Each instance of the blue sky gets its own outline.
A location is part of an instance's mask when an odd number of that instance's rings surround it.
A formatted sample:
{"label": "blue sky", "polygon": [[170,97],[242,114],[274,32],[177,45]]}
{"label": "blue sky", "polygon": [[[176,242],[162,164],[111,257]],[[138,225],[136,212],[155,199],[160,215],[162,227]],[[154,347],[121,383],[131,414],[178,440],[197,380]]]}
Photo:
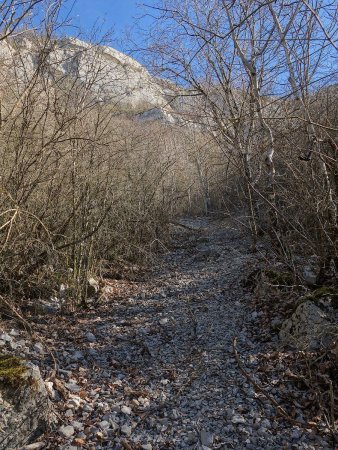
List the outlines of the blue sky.
{"label": "blue sky", "polygon": [[[145,10],[142,8],[142,4],[155,4],[155,0],[77,0],[70,14],[72,18],[72,25],[81,29],[85,34],[89,34],[94,26],[100,27],[103,33],[111,29],[114,31],[112,44],[118,48],[124,49],[122,45],[118,42],[123,36],[126,30],[135,31],[134,22],[138,17],[143,16],[141,23],[143,27],[149,26],[151,19],[148,17],[144,17]],[[72,0],[68,0],[66,4],[67,11],[72,4]],[[69,28],[69,33],[76,34],[76,30]]]}

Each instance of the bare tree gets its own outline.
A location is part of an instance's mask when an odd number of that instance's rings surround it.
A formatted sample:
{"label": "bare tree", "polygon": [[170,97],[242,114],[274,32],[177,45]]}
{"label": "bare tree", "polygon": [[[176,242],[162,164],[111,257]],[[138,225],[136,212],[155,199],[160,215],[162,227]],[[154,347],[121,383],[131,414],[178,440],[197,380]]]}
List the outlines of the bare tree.
{"label": "bare tree", "polygon": [[[148,50],[153,57],[157,70],[188,90],[186,95],[199,99],[192,102],[190,120],[212,135],[219,144],[224,157],[232,161],[233,171],[240,170],[247,185],[247,196],[253,231],[263,224],[259,204],[264,203],[263,211],[268,211],[270,219],[267,229],[286,260],[292,260],[293,245],[287,236],[299,234],[308,246],[308,251],[320,255],[322,267],[328,267],[337,254],[336,241],[337,237],[336,196],[334,188],[333,160],[336,156],[334,136],[337,131],[336,123],[328,125],[319,118],[315,119],[314,97],[329,83],[335,83],[334,56],[337,38],[336,11],[332,2],[324,0],[287,3],[283,1],[252,1],[194,0],[183,2],[163,0],[152,10],[156,17],[156,24],[149,37],[152,42]],[[309,169],[318,187],[313,196],[307,187],[308,202],[312,205],[302,216],[297,213],[303,209],[301,197],[292,200],[285,188],[301,192],[308,182],[297,175],[306,160],[313,163]],[[295,137],[300,130],[298,145],[299,156],[286,156],[283,142],[287,135]],[[328,158],[324,143],[326,140],[334,151]],[[298,206],[296,216],[289,216],[295,200]],[[312,214],[310,227],[304,218]]]}

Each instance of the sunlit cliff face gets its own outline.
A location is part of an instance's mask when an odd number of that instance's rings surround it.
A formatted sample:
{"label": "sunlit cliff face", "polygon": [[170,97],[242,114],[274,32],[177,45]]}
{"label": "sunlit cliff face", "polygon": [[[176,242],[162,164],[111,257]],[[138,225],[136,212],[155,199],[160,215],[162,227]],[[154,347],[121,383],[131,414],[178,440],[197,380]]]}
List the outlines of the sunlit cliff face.
{"label": "sunlit cliff face", "polygon": [[32,76],[39,70],[39,75],[55,78],[70,77],[83,84],[97,96],[102,101],[114,103],[119,110],[129,113],[144,115],[144,119],[158,119],[172,121],[171,113],[170,98],[176,94],[167,87],[163,87],[142,65],[132,58],[110,47],[94,45],[72,38],[51,41],[47,45],[39,38],[28,34],[12,40],[0,42],[0,72],[10,71],[18,81],[24,84],[28,83]]}

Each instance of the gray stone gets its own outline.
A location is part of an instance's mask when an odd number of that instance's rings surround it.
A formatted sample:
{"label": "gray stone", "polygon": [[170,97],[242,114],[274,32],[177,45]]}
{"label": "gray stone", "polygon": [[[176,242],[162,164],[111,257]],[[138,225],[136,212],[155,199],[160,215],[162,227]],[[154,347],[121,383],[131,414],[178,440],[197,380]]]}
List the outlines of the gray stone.
{"label": "gray stone", "polygon": [[144,450],[152,450],[152,448],[153,448],[151,444],[144,444],[140,447]]}
{"label": "gray stone", "polygon": [[46,442],[36,442],[25,446],[21,449],[19,450],[38,450],[42,449],[46,447]]}
{"label": "gray stone", "polygon": [[74,361],[78,361],[84,359],[84,354],[80,351],[75,351],[71,356],[71,360]]}
{"label": "gray stone", "polygon": [[[71,398],[70,398],[67,403],[66,406],[67,408],[74,409],[78,409],[81,405],[82,401],[80,397],[75,397],[75,396]],[[90,410],[92,410],[91,408]]]}
{"label": "gray stone", "polygon": [[99,282],[92,277],[88,279],[87,286],[87,297],[97,297],[100,288],[99,283]]}
{"label": "gray stone", "polygon": [[202,429],[200,433],[200,437],[201,443],[203,446],[209,447],[213,445],[214,437],[213,435],[206,430]]}
{"label": "gray stone", "polygon": [[39,342],[38,342],[34,344],[33,349],[36,352],[42,354],[44,354],[44,349],[43,345]]}
{"label": "gray stone", "polygon": [[13,337],[11,336],[7,333],[4,333],[0,334],[0,340],[4,341],[5,342],[9,342],[13,341]]}
{"label": "gray stone", "polygon": [[[16,331],[18,330],[12,329],[11,330],[9,334],[12,336],[16,337],[20,336],[20,332]],[[38,442],[37,444],[39,444]]]}
{"label": "gray stone", "polygon": [[317,278],[316,274],[313,269],[309,266],[305,266],[303,270],[303,278],[306,283],[310,286],[312,286],[316,284],[316,280]]}
{"label": "gray stone", "polygon": [[104,421],[99,422],[98,424],[101,429],[108,429],[110,427],[110,423],[109,422],[104,420]]}
{"label": "gray stone", "polygon": [[71,392],[80,392],[81,390],[80,386],[79,386],[74,382],[68,382],[70,383],[65,383],[65,387]]}
{"label": "gray stone", "polygon": [[87,404],[86,403],[83,407],[83,411],[86,412],[91,412],[93,411],[93,407],[91,405]]}
{"label": "gray stone", "polygon": [[124,404],[121,408],[121,412],[127,415],[130,415],[132,412],[131,408],[125,405]]}
{"label": "gray stone", "polygon": [[298,429],[294,429],[296,430],[293,430],[291,434],[291,438],[295,440],[299,440],[301,438],[302,434],[302,432]]}
{"label": "gray stone", "polygon": [[245,418],[241,415],[237,415],[239,414],[232,416],[232,423],[235,424],[245,424],[246,422]]}
{"label": "gray stone", "polygon": [[14,341],[10,341],[9,344],[9,346],[11,350],[15,350],[19,347],[17,343],[13,340]]}
{"label": "gray stone", "polygon": [[65,438],[69,438],[73,436],[75,432],[74,427],[69,425],[67,426],[61,426],[58,431],[61,436]]}
{"label": "gray stone", "polygon": [[84,425],[81,422],[77,421],[72,421],[71,424],[71,426],[73,426],[75,430],[80,431],[82,431],[84,429]]}
{"label": "gray stone", "polygon": [[131,436],[132,431],[132,427],[127,425],[123,425],[121,428],[121,430],[122,434],[123,434],[129,437],[130,436]]}
{"label": "gray stone", "polygon": [[85,337],[88,342],[92,343],[96,342],[96,338],[94,334],[90,332],[89,332],[87,333],[86,333]]}
{"label": "gray stone", "polygon": [[327,345],[329,340],[338,333],[338,325],[330,322],[329,318],[326,313],[312,302],[308,300],[306,300],[299,305],[293,315],[288,319],[284,321],[279,334],[280,339],[284,345],[292,345],[297,348],[302,350],[307,349],[315,349],[320,348],[323,344]]}

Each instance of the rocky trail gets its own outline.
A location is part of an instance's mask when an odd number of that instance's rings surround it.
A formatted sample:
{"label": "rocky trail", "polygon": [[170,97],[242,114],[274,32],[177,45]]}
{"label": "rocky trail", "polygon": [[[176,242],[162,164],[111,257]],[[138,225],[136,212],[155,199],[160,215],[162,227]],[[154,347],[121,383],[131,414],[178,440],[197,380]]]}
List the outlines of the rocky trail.
{"label": "rocky trail", "polygon": [[[243,232],[232,223],[203,219],[185,219],[180,226],[175,227],[175,246],[160,256],[157,268],[143,281],[128,284],[120,296],[113,295],[89,311],[69,316],[39,317],[34,325],[35,344],[28,345],[22,330],[20,336],[12,336],[11,344],[39,366],[42,373],[49,381],[47,385],[57,412],[58,423],[54,431],[41,437],[35,448],[64,449],[138,449],[149,450],[172,449],[327,449],[332,448],[327,438],[320,435],[312,428],[302,428],[276,415],[276,409],[241,372],[233,350],[233,339],[237,338],[238,353],[246,371],[254,377],[258,354],[272,352],[276,344],[275,339],[265,343],[259,337],[261,331],[257,323],[262,312],[253,310],[251,295],[243,286],[243,281],[257,265],[259,256],[250,251],[250,244]],[[263,386],[278,403],[282,403],[274,383]]]}

